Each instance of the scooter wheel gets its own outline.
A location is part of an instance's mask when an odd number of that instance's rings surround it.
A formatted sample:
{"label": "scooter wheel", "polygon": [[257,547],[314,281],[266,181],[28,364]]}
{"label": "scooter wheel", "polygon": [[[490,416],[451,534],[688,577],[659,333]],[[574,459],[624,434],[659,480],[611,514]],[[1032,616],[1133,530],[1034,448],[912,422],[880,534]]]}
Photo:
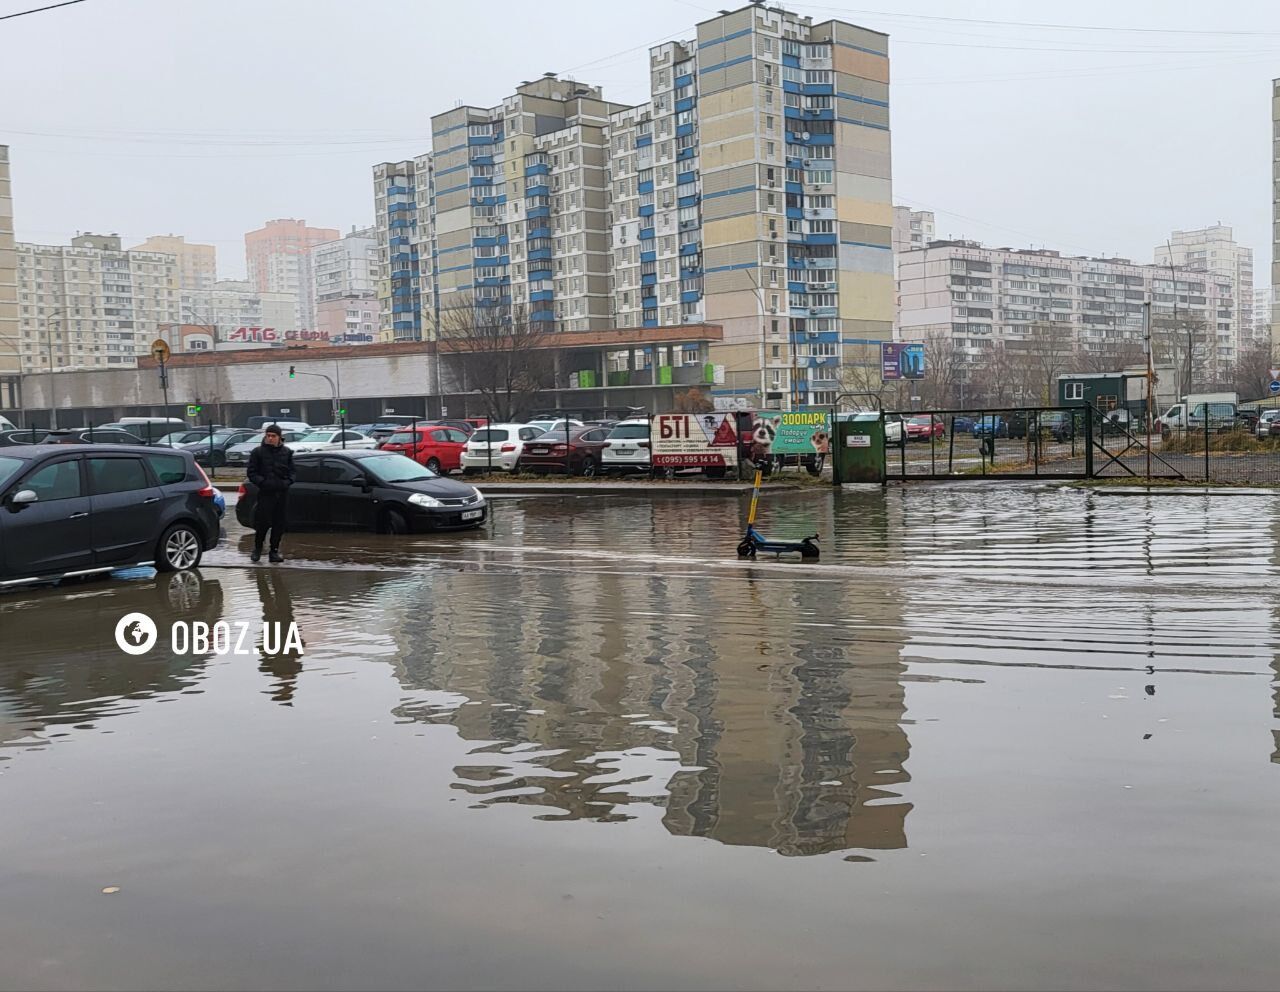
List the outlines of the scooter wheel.
{"label": "scooter wheel", "polygon": [[741,558],[751,557],[754,553],[754,547],[750,541],[742,541],[737,548],[737,555]]}

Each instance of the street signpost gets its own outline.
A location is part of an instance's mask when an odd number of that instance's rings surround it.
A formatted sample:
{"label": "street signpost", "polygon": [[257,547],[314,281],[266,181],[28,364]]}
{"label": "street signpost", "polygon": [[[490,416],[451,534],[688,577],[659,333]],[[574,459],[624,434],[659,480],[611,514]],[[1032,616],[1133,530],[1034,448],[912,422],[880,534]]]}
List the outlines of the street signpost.
{"label": "street signpost", "polygon": [[168,385],[166,369],[166,362],[170,359],[171,352],[168,344],[163,338],[156,338],[151,345],[151,354],[158,364],[159,370],[160,384],[162,389],[165,417],[169,412],[169,408],[167,391]]}
{"label": "street signpost", "polygon": [[1269,384],[1268,389],[1272,395],[1280,394],[1280,380],[1274,379]]}

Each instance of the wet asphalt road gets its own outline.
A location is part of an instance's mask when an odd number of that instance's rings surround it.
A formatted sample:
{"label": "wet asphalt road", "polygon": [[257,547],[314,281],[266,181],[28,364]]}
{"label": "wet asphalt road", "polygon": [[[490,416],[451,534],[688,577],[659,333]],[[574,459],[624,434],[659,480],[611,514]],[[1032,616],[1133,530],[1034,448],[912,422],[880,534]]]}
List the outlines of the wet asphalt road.
{"label": "wet asphalt road", "polygon": [[[759,526],[770,537],[822,533],[822,562],[740,564],[731,555],[742,523],[733,500],[552,497],[500,500],[493,525],[481,532],[400,539],[370,535],[292,535],[287,567],[246,567],[239,528],[196,574],[161,578],[144,571],[99,582],[0,594],[0,987],[7,988],[1069,988],[1273,988],[1279,979],[1280,866],[1274,841],[1280,805],[1276,504],[1273,496],[1135,497],[977,484],[864,493],[779,495],[766,501]],[[165,639],[143,658],[126,657],[112,641],[117,618],[137,609],[159,621],[297,622],[305,653],[174,656]]]}

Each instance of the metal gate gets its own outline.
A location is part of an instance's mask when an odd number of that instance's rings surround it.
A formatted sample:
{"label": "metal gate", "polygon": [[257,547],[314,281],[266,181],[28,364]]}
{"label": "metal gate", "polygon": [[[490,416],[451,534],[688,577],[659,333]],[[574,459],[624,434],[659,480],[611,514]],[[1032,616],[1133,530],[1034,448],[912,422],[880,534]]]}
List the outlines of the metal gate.
{"label": "metal gate", "polygon": [[885,479],[891,481],[991,479],[996,480],[1067,480],[1099,477],[1182,478],[1181,474],[1124,424],[1108,420],[1090,406],[888,412],[883,413],[885,445]]}

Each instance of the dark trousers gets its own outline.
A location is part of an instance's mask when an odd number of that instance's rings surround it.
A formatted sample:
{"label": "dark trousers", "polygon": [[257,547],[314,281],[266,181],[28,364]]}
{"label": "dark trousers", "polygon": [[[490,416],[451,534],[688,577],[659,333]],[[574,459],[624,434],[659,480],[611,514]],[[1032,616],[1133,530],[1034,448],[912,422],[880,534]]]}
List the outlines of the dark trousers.
{"label": "dark trousers", "polygon": [[277,491],[260,491],[254,511],[255,547],[262,548],[265,539],[270,531],[270,550],[278,550],[285,531],[285,519],[288,494],[287,490]]}

